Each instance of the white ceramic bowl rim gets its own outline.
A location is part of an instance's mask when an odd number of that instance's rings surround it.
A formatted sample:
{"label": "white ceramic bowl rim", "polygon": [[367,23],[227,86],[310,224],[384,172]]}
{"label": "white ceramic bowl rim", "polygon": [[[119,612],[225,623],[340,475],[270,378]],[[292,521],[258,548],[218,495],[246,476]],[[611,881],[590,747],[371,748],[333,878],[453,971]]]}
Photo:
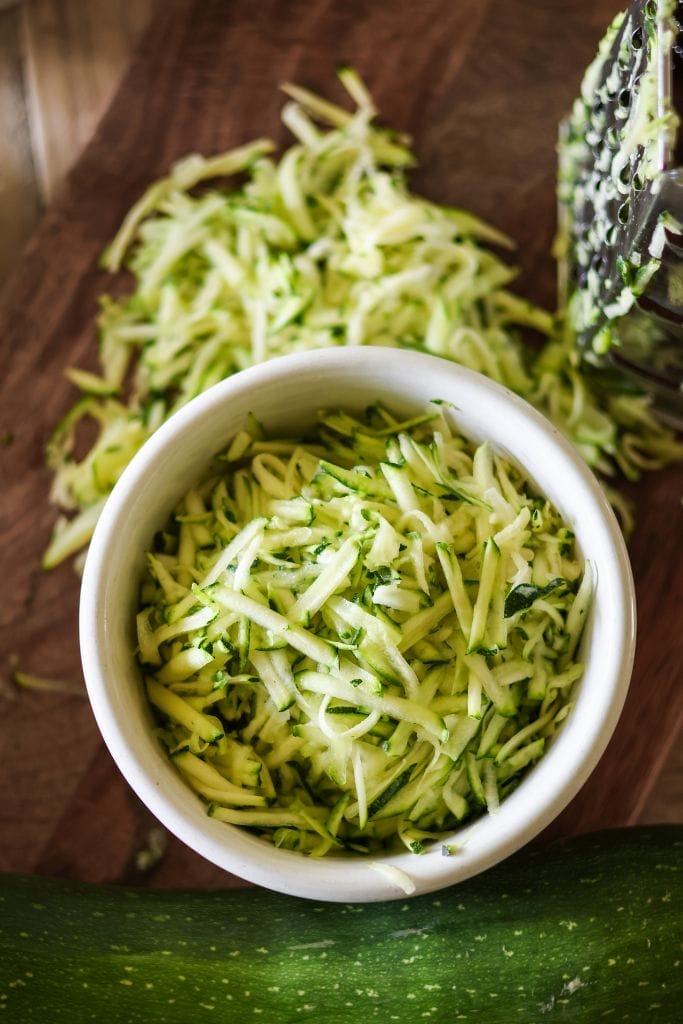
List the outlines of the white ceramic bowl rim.
{"label": "white ceramic bowl rim", "polygon": [[[419,894],[462,880],[500,861],[537,835],[576,795],[599,760],[617,724],[629,684],[635,646],[635,611],[630,564],[619,526],[596,479],[570,443],[526,402],[487,378],[438,357],[405,350],[339,348],[280,357],[241,372],[212,387],[175,414],[155,432],[125,470],[107,502],[92,539],[83,575],[80,612],[81,653],[89,698],[99,729],[117,765],[135,792],[171,832],[213,863],[251,882],[295,895],[326,900],[361,901],[401,898],[404,894],[377,864],[407,872]],[[451,402],[463,432],[480,440],[490,436],[495,448],[522,466],[565,517],[597,573],[597,598],[585,642],[589,657],[574,709],[542,759],[494,815],[483,816],[456,832],[459,853],[445,858],[437,846],[422,856],[398,852],[375,861],[367,857],[311,859],[292,851],[280,850],[239,828],[213,820],[176,773],[152,732],[151,718],[136,676],[131,640],[132,608],[145,550],[179,498],[201,474],[204,465],[242,425],[249,410],[277,429],[322,404],[358,408],[379,400],[396,409],[417,411],[437,397]]]}

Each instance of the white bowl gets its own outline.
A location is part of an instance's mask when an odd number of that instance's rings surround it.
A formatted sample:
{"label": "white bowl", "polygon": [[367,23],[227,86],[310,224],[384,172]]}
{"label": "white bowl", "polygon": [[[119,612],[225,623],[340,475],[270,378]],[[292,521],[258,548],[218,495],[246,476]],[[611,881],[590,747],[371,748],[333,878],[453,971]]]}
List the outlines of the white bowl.
{"label": "white bowl", "polygon": [[121,772],[146,805],[170,831],[211,862],[253,883],[299,896],[336,901],[373,901],[406,896],[370,856],[309,858],[297,852],[279,849],[246,831],[208,817],[202,802],[179,777],[152,731],[152,721],[134,657],[134,620],[145,551],[177,502],[204,471],[212,455],[224,447],[252,411],[270,433],[289,433],[309,425],[320,406],[359,410],[379,400],[403,415],[420,412],[431,399],[452,402],[460,430],[475,440],[487,439],[507,458],[523,467],[540,492],[553,502],[576,535],[580,551],[593,565],[597,579],[596,593],[584,635],[582,658],[586,665],[574,708],[547,751],[495,814],[484,816],[456,832],[463,851],[445,858],[438,843],[426,854],[396,853],[382,857],[381,864],[407,873],[419,894],[436,890],[486,869],[520,848],[550,823],[582,787],[601,756],[617,724],[629,683],[635,643],[635,609],[630,565],[618,524],[597,482],[574,449],[553,426],[518,397],[485,378],[436,357],[402,350],[339,348],[283,357],[244,371],[209,389],[176,414],[153,435],[126,469],[105,506],[90,547],[83,578],[80,617],[81,652],[88,693],[99,728]]}

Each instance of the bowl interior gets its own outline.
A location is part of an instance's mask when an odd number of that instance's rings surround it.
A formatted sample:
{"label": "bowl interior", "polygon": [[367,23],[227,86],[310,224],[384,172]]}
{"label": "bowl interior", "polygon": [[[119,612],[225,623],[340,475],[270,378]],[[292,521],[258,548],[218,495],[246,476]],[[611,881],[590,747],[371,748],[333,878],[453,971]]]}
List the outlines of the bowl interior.
{"label": "bowl interior", "polygon": [[[209,390],[162,425],[126,469],[105,507],[90,547],[83,578],[80,625],[82,657],[89,696],[102,735],[126,780],[168,829],[210,861],[254,883],[301,896],[322,899],[362,901],[403,897],[405,892],[383,872],[387,865],[407,873],[418,892],[429,892],[467,877],[510,855],[547,825],[578,792],[600,757],[614,729],[626,695],[633,658],[635,622],[630,566],[618,525],[593,476],[559,432],[520,399],[485,378],[437,358],[409,351],[333,349],[284,357],[243,372]],[[488,439],[505,458],[518,464],[537,489],[554,503],[576,535],[581,554],[591,562],[597,578],[596,593],[582,644],[585,672],[577,692],[575,707],[545,755],[495,813],[463,826],[454,837],[462,852],[443,858],[439,845],[422,856],[399,852],[382,858],[383,868],[366,856],[314,859],[276,848],[239,828],[213,820],[173,768],[152,731],[152,717],[144,697],[134,656],[134,622],[145,551],[177,502],[202,474],[212,456],[226,445],[251,411],[271,435],[295,435],[312,422],[321,406],[358,411],[379,400],[402,416],[418,413],[434,398],[450,402],[458,429],[475,440]]]}

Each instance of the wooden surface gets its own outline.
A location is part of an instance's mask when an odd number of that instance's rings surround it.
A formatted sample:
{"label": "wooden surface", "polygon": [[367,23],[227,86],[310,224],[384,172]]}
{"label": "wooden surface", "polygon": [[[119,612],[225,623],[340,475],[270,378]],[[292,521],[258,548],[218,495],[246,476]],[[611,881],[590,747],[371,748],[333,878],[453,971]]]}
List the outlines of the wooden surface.
{"label": "wooden surface", "polygon": [[90,137],[128,65],[131,54],[151,16],[153,0],[0,0],[0,224],[0,281],[15,267],[22,246],[33,229],[45,203],[53,196]]}
{"label": "wooden surface", "polygon": [[[612,0],[516,0],[373,2],[171,0],[160,6],[120,89],[87,149],[63,184],[62,175],[91,131],[150,12],[151,3],[30,0],[0,10],[0,125],[4,127],[0,169],[1,273],[14,270],[0,301],[0,483],[0,536],[5,597],[0,608],[0,648],[4,681],[0,696],[0,869],[19,869],[98,880],[136,878],[133,856],[155,824],[122,780],[100,740],[85,698],[18,692],[6,681],[14,668],[65,679],[82,688],[77,643],[78,581],[69,565],[45,575],[38,562],[55,516],[47,502],[50,480],[41,456],[49,431],[74,398],[61,373],[70,363],[94,367],[96,297],[112,284],[95,266],[98,256],[133,199],[176,158],[191,150],[211,153],[266,133],[283,142],[277,84],[287,78],[340,97],[333,70],[341,62],[353,63],[365,77],[386,121],[413,134],[420,161],[413,185],[433,199],[465,205],[509,232],[520,244],[520,290],[534,299],[553,302],[554,268],[548,254],[554,227],[555,132],[603,30],[620,5]],[[681,609],[683,581],[681,534],[683,471],[680,467],[648,477],[634,490],[639,527],[631,547],[639,604],[638,650],[633,685],[615,737],[595,774],[551,830],[556,834],[647,820],[681,820],[680,722],[683,711]],[[145,879],[156,885],[223,885],[235,882],[173,840],[164,861]],[[46,198],[54,199],[19,263],[17,251]]]}

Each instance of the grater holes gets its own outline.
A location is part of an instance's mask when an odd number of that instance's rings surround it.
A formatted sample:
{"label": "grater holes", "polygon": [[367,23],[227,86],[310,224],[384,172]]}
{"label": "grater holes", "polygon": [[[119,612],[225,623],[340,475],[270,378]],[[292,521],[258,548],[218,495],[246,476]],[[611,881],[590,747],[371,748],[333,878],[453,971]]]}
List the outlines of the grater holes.
{"label": "grater holes", "polygon": [[626,199],[620,206],[617,212],[617,218],[620,224],[625,225],[628,221],[630,206],[630,200]]}
{"label": "grater holes", "polygon": [[606,274],[609,268],[609,262],[606,255],[596,252],[591,261],[591,267],[600,277]]}
{"label": "grater holes", "polygon": [[618,95],[618,104],[619,108],[623,110],[627,110],[630,108],[631,100],[631,92],[629,88],[623,88]]}
{"label": "grater holes", "polygon": [[642,27],[638,27],[633,33],[631,37],[631,45],[634,50],[638,51],[642,49],[643,41],[643,34]]}
{"label": "grater holes", "polygon": [[605,140],[609,148],[613,150],[617,148],[619,143],[619,130],[614,126],[610,126],[607,131],[605,136]]}
{"label": "grater holes", "polygon": [[621,184],[625,186],[629,185],[631,178],[631,168],[629,164],[626,164],[620,171],[618,177]]}

